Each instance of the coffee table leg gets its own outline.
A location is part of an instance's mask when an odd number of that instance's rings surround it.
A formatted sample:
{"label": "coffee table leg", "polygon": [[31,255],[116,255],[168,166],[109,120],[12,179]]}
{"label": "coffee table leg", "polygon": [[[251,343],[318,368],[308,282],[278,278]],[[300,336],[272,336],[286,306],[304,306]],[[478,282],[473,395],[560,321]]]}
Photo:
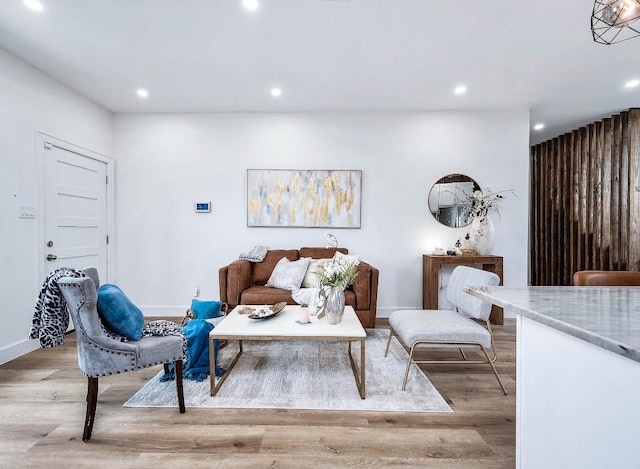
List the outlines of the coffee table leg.
{"label": "coffee table leg", "polygon": [[239,350],[226,370],[223,376],[216,382],[215,370],[218,364],[215,354],[214,342],[215,338],[210,338],[209,348],[210,366],[210,386],[211,390],[210,392],[211,396],[215,396],[221,386],[228,376],[230,372],[237,362],[243,352],[242,340],[238,340],[239,346]]}
{"label": "coffee table leg", "polygon": [[365,357],[365,339],[361,339],[361,373],[360,394],[362,399],[365,399],[366,390],[365,385],[366,382],[365,373],[366,368],[365,363],[366,362]]}
{"label": "coffee table leg", "polygon": [[366,392],[365,385],[365,357],[366,359],[365,350],[365,339],[361,339],[360,342],[361,355],[360,364],[360,376],[358,376],[357,368],[353,359],[352,353],[351,341],[348,342],[348,354],[354,376],[361,398],[365,399]]}

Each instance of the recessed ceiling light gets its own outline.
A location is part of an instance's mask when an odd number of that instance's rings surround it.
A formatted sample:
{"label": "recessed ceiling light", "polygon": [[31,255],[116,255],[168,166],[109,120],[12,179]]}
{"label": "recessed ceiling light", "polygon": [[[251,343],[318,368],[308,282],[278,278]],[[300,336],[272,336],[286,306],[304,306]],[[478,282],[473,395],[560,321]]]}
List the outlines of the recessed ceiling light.
{"label": "recessed ceiling light", "polygon": [[534,125],[534,130],[541,130],[545,127],[543,123],[538,123]]}
{"label": "recessed ceiling light", "polygon": [[454,93],[460,95],[466,93],[467,89],[465,85],[460,85],[454,88]]}
{"label": "recessed ceiling light", "polygon": [[149,94],[147,90],[143,88],[140,88],[136,90],[136,94],[141,98],[146,98],[150,95]]}
{"label": "recessed ceiling light", "polygon": [[636,79],[632,80],[631,80],[626,83],[625,82],[625,87],[629,88],[638,87],[636,86],[640,85],[640,80]]}
{"label": "recessed ceiling light", "polygon": [[44,10],[44,6],[43,5],[40,1],[36,0],[23,0],[24,5],[31,10],[36,12],[40,12]]}
{"label": "recessed ceiling light", "polygon": [[250,11],[254,11],[258,9],[259,5],[259,1],[257,0],[243,0],[243,4],[244,8]]}
{"label": "recessed ceiling light", "polygon": [[282,92],[280,88],[272,88],[270,92],[273,97],[280,97],[282,94]]}

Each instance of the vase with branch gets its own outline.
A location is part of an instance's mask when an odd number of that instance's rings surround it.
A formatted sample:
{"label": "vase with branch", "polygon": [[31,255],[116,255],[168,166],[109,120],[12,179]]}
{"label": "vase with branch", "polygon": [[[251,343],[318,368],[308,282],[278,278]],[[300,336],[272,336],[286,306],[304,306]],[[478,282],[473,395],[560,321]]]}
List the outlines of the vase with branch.
{"label": "vase with branch", "polygon": [[488,187],[484,191],[478,190],[471,193],[465,193],[466,202],[465,207],[465,212],[471,221],[471,229],[469,242],[472,248],[480,255],[486,255],[491,253],[495,242],[495,229],[489,213],[496,212],[500,218],[499,206],[509,193],[515,196],[515,191],[511,189],[494,192]]}

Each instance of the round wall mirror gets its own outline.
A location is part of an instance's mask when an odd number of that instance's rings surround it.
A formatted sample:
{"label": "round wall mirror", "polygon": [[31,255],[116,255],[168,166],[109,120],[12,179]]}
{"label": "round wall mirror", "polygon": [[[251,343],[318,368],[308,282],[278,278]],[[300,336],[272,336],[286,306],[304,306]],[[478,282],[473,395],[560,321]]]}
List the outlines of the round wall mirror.
{"label": "round wall mirror", "polygon": [[474,179],[463,174],[450,174],[439,179],[430,190],[428,202],[430,212],[432,213],[436,220],[446,226],[453,227],[463,227],[469,225],[471,221],[465,208],[469,205],[465,194],[470,195],[475,191],[481,188]]}

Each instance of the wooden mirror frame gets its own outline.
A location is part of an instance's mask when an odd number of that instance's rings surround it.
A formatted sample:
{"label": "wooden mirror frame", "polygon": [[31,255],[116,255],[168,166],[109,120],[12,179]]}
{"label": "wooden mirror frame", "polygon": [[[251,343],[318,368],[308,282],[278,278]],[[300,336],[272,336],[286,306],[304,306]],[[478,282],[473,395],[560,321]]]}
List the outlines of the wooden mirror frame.
{"label": "wooden mirror frame", "polygon": [[442,177],[433,185],[429,193],[428,202],[429,210],[436,220],[446,226],[455,228],[468,226],[471,222],[468,215],[465,210],[468,204],[464,194],[470,194],[477,190],[481,190],[477,182],[472,178],[466,175],[458,173],[453,173]]}

